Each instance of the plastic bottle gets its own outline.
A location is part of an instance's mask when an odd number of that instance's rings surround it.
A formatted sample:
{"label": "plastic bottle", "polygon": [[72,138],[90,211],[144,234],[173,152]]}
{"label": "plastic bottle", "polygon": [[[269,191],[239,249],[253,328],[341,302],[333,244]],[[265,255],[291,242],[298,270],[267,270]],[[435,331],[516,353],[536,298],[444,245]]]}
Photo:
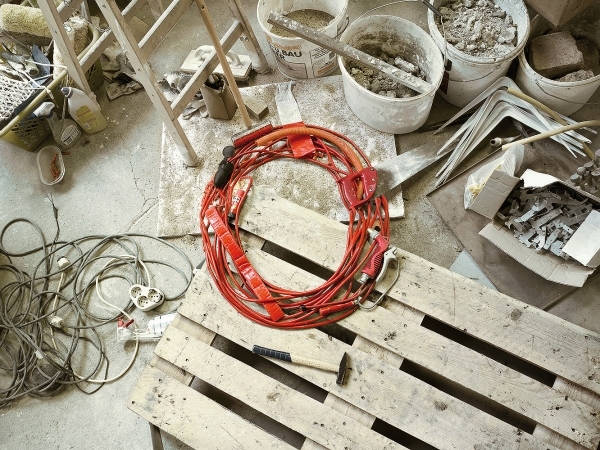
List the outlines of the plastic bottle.
{"label": "plastic bottle", "polygon": [[81,90],[71,87],[64,87],[60,90],[68,100],[68,106],[70,115],[82,128],[86,133],[91,134],[104,130],[108,123],[102,114],[99,106],[96,101],[91,99]]}
{"label": "plastic bottle", "polygon": [[73,147],[78,142],[82,135],[81,129],[78,126],[73,120],[66,118],[62,120],[58,118],[57,114],[53,110],[55,105],[51,102],[44,102],[34,111],[34,115],[46,118],[51,129],[54,139],[62,148],[67,149]]}

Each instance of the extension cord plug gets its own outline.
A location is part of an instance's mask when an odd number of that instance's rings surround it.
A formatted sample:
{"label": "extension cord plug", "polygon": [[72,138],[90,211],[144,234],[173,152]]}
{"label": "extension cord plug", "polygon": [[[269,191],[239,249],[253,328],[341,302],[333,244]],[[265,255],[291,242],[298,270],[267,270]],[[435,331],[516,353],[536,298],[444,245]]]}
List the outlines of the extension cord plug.
{"label": "extension cord plug", "polygon": [[66,268],[70,263],[68,259],[64,256],[59,258],[57,263],[59,268],[62,269]]}
{"label": "extension cord plug", "polygon": [[50,321],[50,325],[55,328],[62,328],[63,324],[63,320],[61,317],[57,316],[51,316]]}
{"label": "extension cord plug", "polygon": [[163,303],[164,299],[164,294],[158,289],[137,284],[133,284],[129,290],[129,294],[132,301],[137,308],[143,311],[148,311],[155,308]]}

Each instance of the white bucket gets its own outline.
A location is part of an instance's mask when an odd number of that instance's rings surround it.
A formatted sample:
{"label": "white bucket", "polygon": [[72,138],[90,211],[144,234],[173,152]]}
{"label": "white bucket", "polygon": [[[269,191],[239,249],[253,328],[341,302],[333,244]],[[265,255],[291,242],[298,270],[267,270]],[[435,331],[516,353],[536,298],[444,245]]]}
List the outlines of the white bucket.
{"label": "white bucket", "polygon": [[[523,92],[548,106],[561,114],[569,116],[580,109],[589,100],[600,85],[600,74],[586,80],[571,82],[560,82],[543,77],[532,69],[527,61],[525,51],[519,55],[519,66],[516,78],[516,82]],[[574,24],[559,28],[561,31],[566,30],[570,31],[579,38],[586,38],[596,43],[600,48],[600,5],[590,10],[586,17]],[[540,35],[553,28],[552,24],[538,14],[531,22],[531,39]],[[583,26],[582,21],[588,22],[588,26]],[[594,27],[594,20],[590,21],[593,17],[596,23]]]}
{"label": "white bucket", "polygon": [[271,32],[272,25],[267,22],[270,11],[285,15],[293,11],[309,9],[326,12],[335,18],[326,27],[318,30],[331,37],[336,37],[341,33],[347,21],[346,12],[349,0],[259,0],[257,7],[257,16],[259,24],[266,36],[268,43],[276,58],[278,68],[283,75],[293,79],[299,79],[314,78],[329,75],[337,69],[337,59],[334,53],[298,37],[282,37]]}
{"label": "white bucket", "polygon": [[[517,29],[517,44],[514,50],[497,58],[472,56],[458,50],[451,44],[446,42],[435,23],[433,11],[428,10],[428,24],[430,33],[436,43],[451,65],[444,75],[444,80],[440,88],[440,94],[453,105],[464,107],[472,100],[498,79],[506,74],[512,61],[523,50],[529,34],[529,16],[523,0],[494,0],[498,5],[511,16]],[[434,7],[439,8],[450,0],[434,0]]]}
{"label": "white bucket", "polygon": [[354,21],[341,36],[341,41],[361,50],[366,46],[372,46],[394,56],[400,56],[407,61],[418,65],[427,75],[427,80],[432,86],[431,91],[408,98],[393,98],[381,96],[368,90],[353,79],[346,69],[343,58],[339,57],[338,62],[342,75],[345,99],[350,108],[358,118],[368,125],[380,131],[395,134],[403,134],[412,132],[424,124],[429,115],[435,94],[442,80],[443,72],[443,59],[440,52],[432,38],[418,26],[411,22],[395,16],[373,15]]}

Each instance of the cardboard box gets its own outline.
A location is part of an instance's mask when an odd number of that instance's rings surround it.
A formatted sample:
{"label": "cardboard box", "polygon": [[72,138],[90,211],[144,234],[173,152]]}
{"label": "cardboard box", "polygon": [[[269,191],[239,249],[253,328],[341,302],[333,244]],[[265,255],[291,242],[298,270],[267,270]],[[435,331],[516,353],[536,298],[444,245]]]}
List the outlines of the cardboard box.
{"label": "cardboard box", "polygon": [[520,178],[512,176],[501,170],[494,170],[494,171],[483,187],[480,192],[475,198],[472,204],[468,209],[472,210],[492,220],[495,215],[514,188],[519,183]]}
{"label": "cardboard box", "polygon": [[595,268],[600,265],[600,212],[594,209],[580,226],[569,240],[563,249],[564,252],[584,265],[588,267]]}
{"label": "cardboard box", "polygon": [[[582,230],[573,245],[578,249],[584,248],[588,249],[597,248],[596,252],[591,251],[588,253],[573,251],[582,259],[596,265],[587,267],[580,264],[581,261],[566,260],[549,252],[541,252],[532,247],[527,247],[514,237],[514,233],[501,223],[493,221],[481,230],[479,234],[485,238],[526,267],[549,281],[571,286],[581,287],[590,275],[594,272],[593,268],[600,264],[600,213],[593,215],[586,227],[582,229],[585,220],[569,241]],[[535,172],[528,169],[521,178],[525,187],[541,187],[556,183],[567,188],[580,195],[589,198],[594,207],[600,210],[600,204],[595,197],[584,192],[573,188],[552,176]],[[500,205],[494,213],[498,211]],[[504,200],[508,197],[507,193]]]}
{"label": "cardboard box", "polygon": [[514,237],[513,231],[508,229],[502,224],[498,222],[492,222],[482,229],[479,234],[488,240],[511,257],[535,273],[550,281],[570,286],[581,287],[594,270],[572,261],[567,261],[549,252],[542,253],[531,247],[527,247]]}
{"label": "cardboard box", "polygon": [[528,5],[550,22],[556,26],[562,25],[586,9],[594,4],[597,0],[525,0],[526,4]]}

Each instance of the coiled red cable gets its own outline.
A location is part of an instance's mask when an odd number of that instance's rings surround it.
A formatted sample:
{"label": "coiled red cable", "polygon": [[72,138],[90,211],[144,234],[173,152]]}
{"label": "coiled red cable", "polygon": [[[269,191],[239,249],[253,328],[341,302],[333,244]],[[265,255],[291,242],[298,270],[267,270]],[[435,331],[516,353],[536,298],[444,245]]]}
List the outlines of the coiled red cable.
{"label": "coiled red cable", "polygon": [[[337,182],[349,175],[358,173],[370,164],[366,156],[356,144],[346,137],[331,130],[316,126],[300,124],[291,128],[277,127],[271,132],[240,148],[227,160],[235,166],[228,183],[221,189],[217,188],[212,181],[206,186],[200,210],[200,226],[208,270],[216,286],[228,302],[239,312],[253,321],[267,326],[292,329],[317,327],[337,321],[349,315],[357,309],[360,301],[368,297],[375,285],[372,281],[356,287],[354,276],[366,264],[370,251],[361,256],[366,245],[370,246],[367,229],[376,227],[385,238],[389,240],[389,219],[387,202],[384,196],[374,198],[358,207],[352,207],[340,186],[340,196],[349,213],[349,223],[345,252],[339,265],[331,277],[318,287],[305,291],[294,291],[272,284],[255,274],[266,288],[267,295],[257,295],[258,290],[251,288],[250,283],[228,264],[228,249],[218,234],[209,233],[209,224],[205,219],[216,212],[223,223],[227,224],[232,201],[235,196],[237,182],[243,177],[249,176],[257,167],[280,158],[295,158],[288,137],[294,135],[309,135],[316,150],[301,158],[326,169]],[[238,246],[242,247],[236,215],[228,229]],[[252,304],[281,308],[282,315],[275,317]],[[362,184],[358,181],[355,185],[358,197],[362,198]]]}

